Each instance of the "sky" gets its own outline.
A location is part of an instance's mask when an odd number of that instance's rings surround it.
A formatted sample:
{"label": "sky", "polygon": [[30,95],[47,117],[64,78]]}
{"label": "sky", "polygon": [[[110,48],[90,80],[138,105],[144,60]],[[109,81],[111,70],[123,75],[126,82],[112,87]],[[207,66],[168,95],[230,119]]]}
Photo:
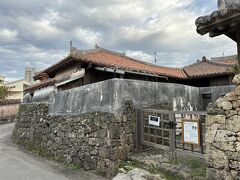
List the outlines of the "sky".
{"label": "sky", "polygon": [[196,32],[195,21],[197,17],[208,14],[217,9],[217,0],[108,0],[26,0],[22,1],[16,0],[0,0],[0,73],[7,77],[7,81],[11,81],[23,78],[24,74],[24,67],[29,66],[41,70],[55,63],[68,55],[69,51],[69,41],[73,40],[73,46],[79,49],[93,49],[96,44],[107,49],[120,52],[125,52],[128,56],[152,63],[154,63],[154,52],[157,52],[157,64],[162,66],[181,67],[195,62],[205,56],[208,58],[220,56],[236,54],[236,43],[224,36],[220,36],[215,38],[211,38],[207,35],[201,36]]}

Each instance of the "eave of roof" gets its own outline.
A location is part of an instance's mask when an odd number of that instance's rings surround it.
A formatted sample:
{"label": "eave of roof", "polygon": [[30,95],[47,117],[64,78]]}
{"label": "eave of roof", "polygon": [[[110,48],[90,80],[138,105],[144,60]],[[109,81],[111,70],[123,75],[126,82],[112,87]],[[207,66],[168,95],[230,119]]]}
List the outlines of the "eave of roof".
{"label": "eave of roof", "polygon": [[222,34],[224,34],[235,41],[236,41],[235,30],[239,26],[240,20],[240,6],[238,5],[233,5],[228,8],[229,9],[221,10],[217,10],[212,13],[211,14],[206,16],[202,16],[196,19],[195,23],[197,27],[197,32],[202,35],[209,33],[209,36],[212,37],[218,36]]}
{"label": "eave of roof", "polygon": [[25,89],[24,88],[24,92],[27,92],[25,93],[30,92],[34,92],[36,90],[46,87],[53,85],[57,82],[55,79],[49,79],[51,80],[44,81],[33,85]]}

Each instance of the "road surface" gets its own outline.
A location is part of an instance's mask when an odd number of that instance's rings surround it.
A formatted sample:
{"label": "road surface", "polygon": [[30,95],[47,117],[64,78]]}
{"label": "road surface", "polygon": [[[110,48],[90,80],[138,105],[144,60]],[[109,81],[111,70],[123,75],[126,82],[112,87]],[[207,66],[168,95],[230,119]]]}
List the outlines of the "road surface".
{"label": "road surface", "polygon": [[9,123],[11,124],[0,125],[0,180],[103,180],[105,179],[94,174],[89,172],[85,172],[81,170],[74,170],[61,164],[51,161],[49,161],[40,157],[32,155],[31,153],[25,152],[21,150],[11,143],[11,134],[14,127],[14,123]]}

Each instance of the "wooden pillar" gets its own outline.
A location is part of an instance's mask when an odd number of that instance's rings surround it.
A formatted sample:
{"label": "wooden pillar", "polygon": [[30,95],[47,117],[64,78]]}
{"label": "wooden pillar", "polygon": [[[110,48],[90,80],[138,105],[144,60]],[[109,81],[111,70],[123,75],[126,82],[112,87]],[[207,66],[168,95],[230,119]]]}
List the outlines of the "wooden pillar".
{"label": "wooden pillar", "polygon": [[237,41],[237,52],[238,60],[239,72],[240,74],[240,29],[238,29],[236,33]]}
{"label": "wooden pillar", "polygon": [[138,108],[140,109],[136,109],[136,147],[137,151],[141,151],[142,150],[143,134],[144,133],[143,130],[143,115],[142,108]]}

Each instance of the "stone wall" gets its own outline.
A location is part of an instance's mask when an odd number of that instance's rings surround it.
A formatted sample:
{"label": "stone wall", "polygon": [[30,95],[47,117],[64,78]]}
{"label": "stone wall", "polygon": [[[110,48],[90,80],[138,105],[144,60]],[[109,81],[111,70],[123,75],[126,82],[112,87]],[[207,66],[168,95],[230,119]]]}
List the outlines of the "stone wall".
{"label": "stone wall", "polygon": [[20,101],[21,100],[9,99],[11,100],[5,99],[4,100],[0,100],[0,124],[3,124],[13,122],[16,120],[16,116],[18,112]]}
{"label": "stone wall", "polygon": [[54,116],[48,115],[49,104],[25,104],[20,106],[19,114],[13,134],[13,138],[15,142],[33,151],[35,151],[44,156],[50,157],[56,160],[82,167],[86,170],[96,170],[100,173],[104,173],[108,178],[115,174],[119,161],[125,159],[130,151],[134,149],[133,137],[135,133],[135,113],[130,101],[126,101],[125,105],[121,109],[121,111],[118,115],[109,113],[99,112],[95,112],[69,116],[70,115]]}
{"label": "stone wall", "polygon": [[0,118],[5,117],[13,116],[17,115],[20,102],[16,101],[13,101],[13,102],[10,100],[1,100],[0,103]]}
{"label": "stone wall", "polygon": [[240,175],[240,75],[236,75],[233,81],[236,86],[235,91],[227,94],[223,98],[219,98],[214,104],[208,107],[208,113],[206,121],[206,143],[207,147],[206,152],[206,160],[208,165],[207,172],[208,179],[228,180],[239,179]]}
{"label": "stone wall", "polygon": [[10,116],[6,117],[0,117],[0,125],[3,124],[14,122],[15,122],[16,118],[16,116]]}

